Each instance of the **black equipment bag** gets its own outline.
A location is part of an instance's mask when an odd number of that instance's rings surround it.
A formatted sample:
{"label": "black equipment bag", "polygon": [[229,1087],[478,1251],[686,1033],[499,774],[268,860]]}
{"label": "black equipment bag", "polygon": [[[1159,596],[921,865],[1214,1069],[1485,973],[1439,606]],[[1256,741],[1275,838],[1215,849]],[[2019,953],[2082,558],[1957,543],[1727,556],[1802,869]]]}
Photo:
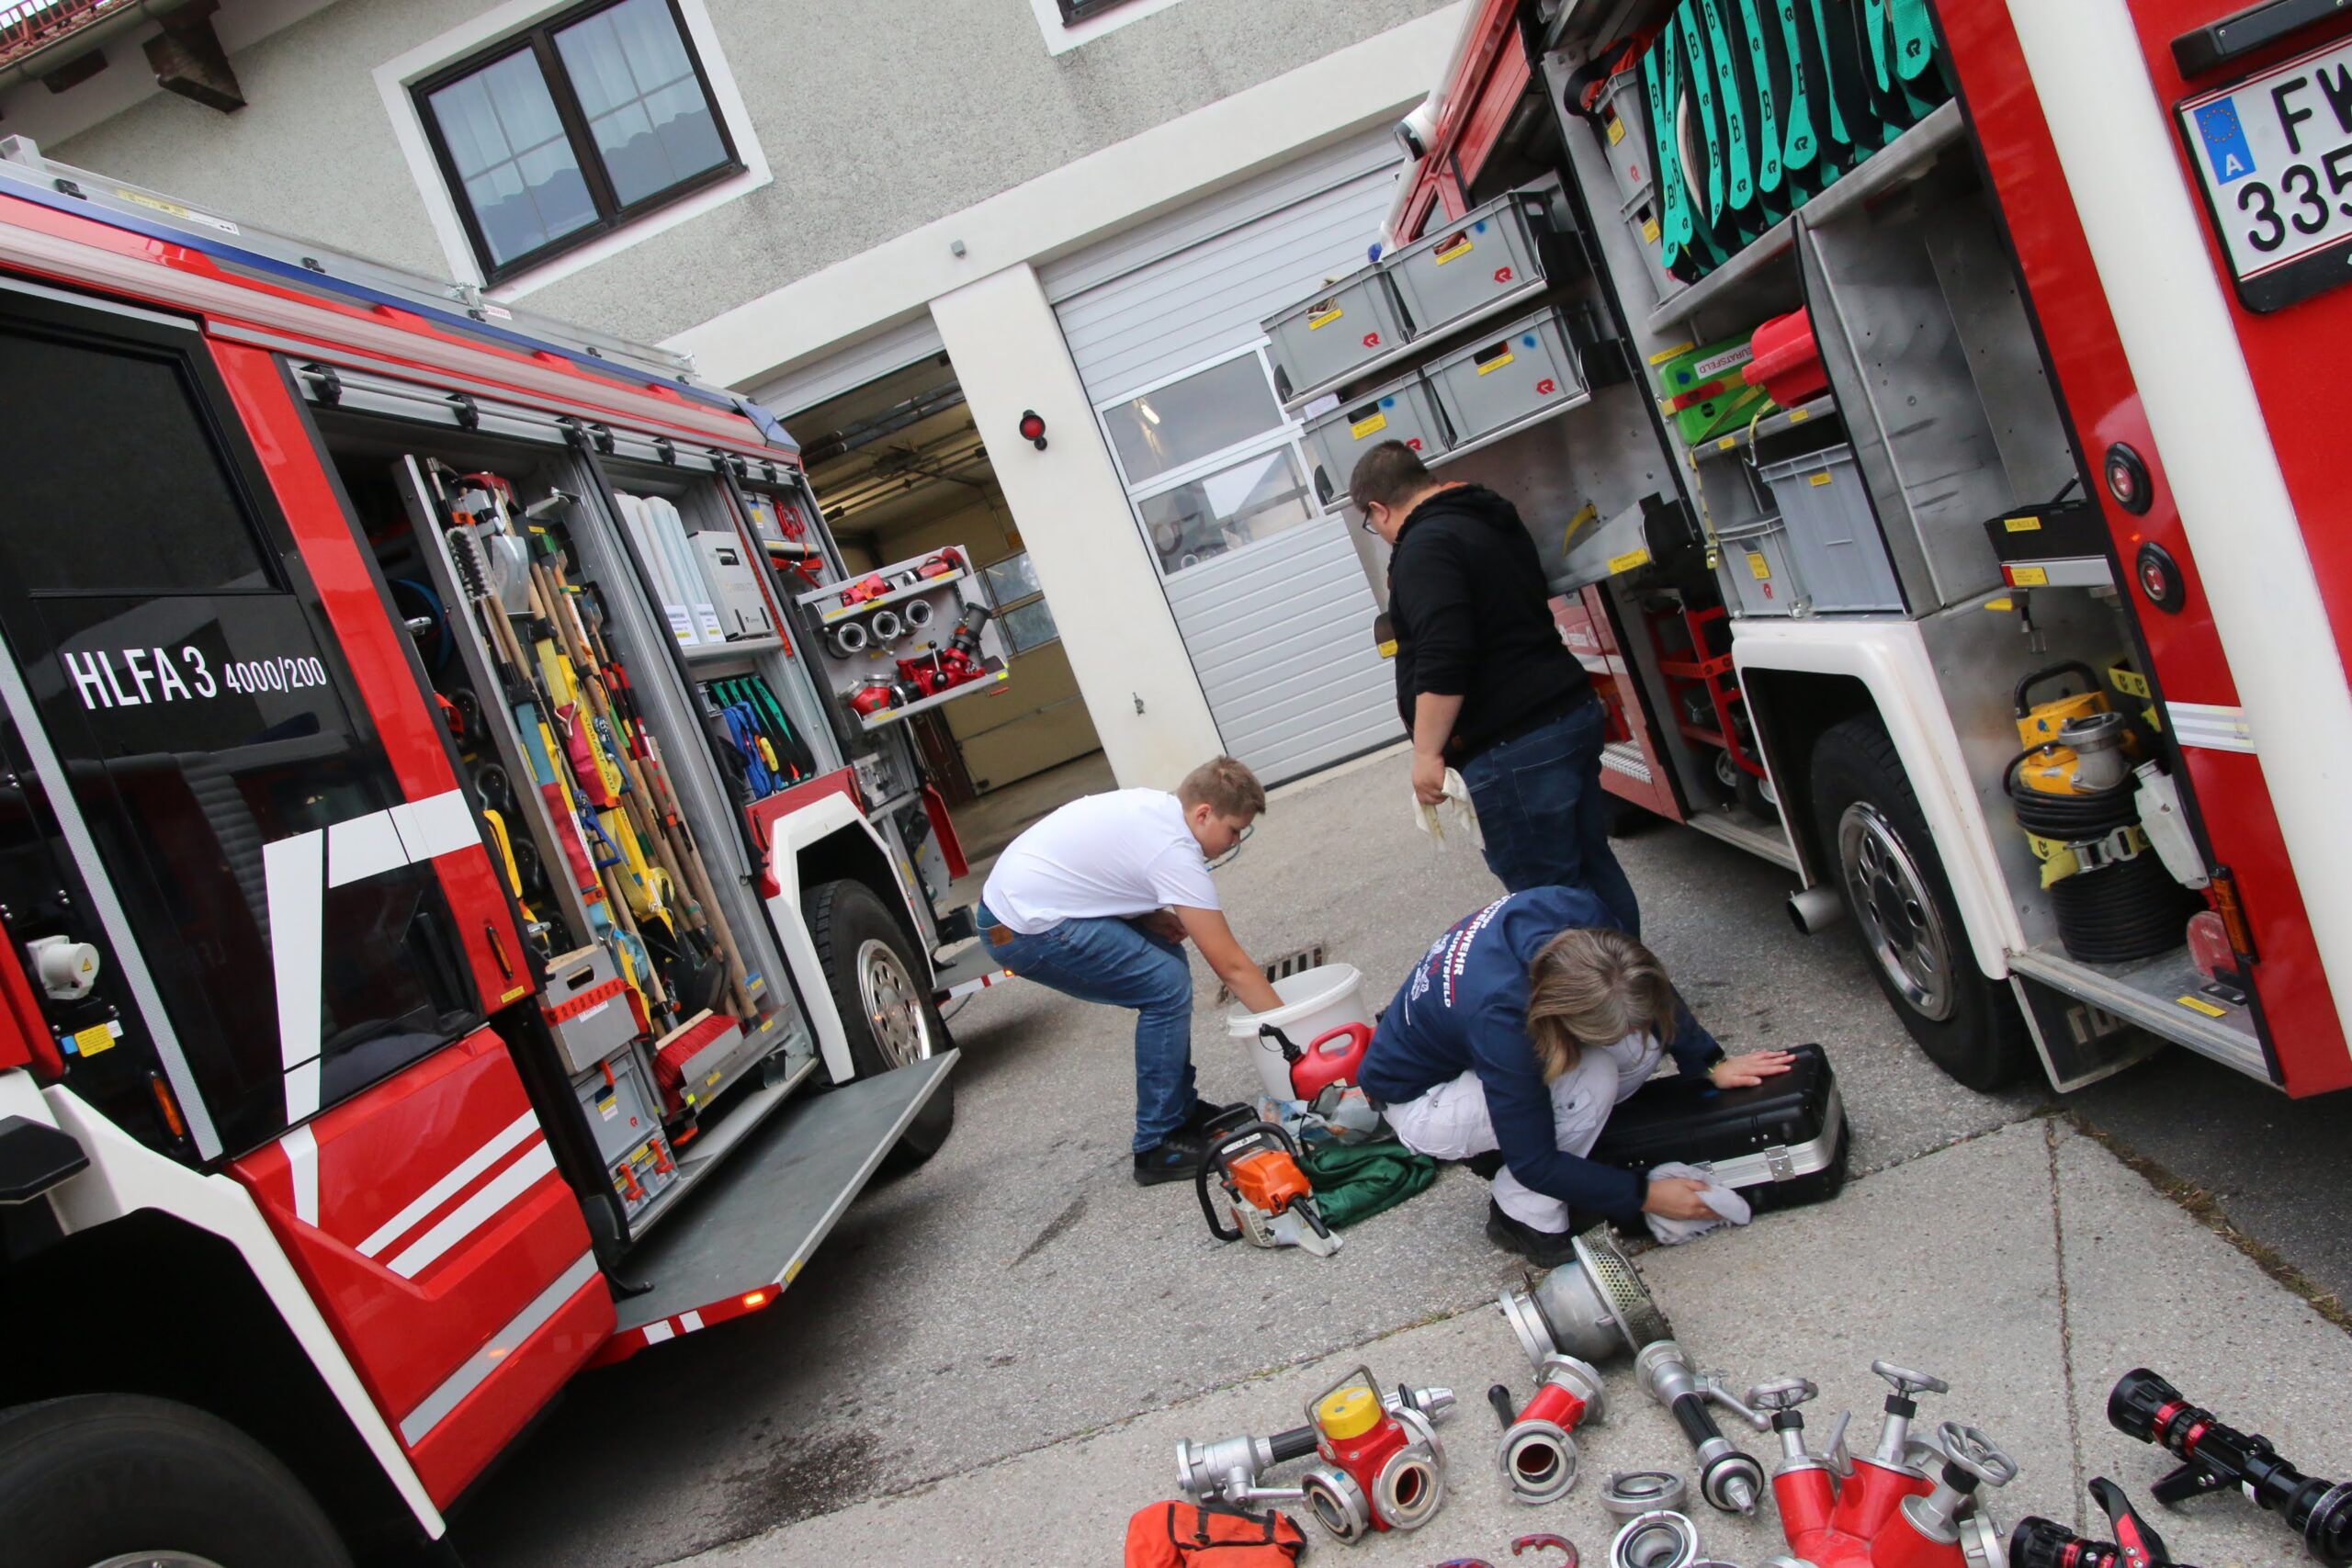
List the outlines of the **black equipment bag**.
{"label": "black equipment bag", "polygon": [[1640,1172],[1675,1161],[1709,1168],[1718,1181],[1736,1190],[1758,1212],[1819,1201],[1837,1195],[1847,1175],[1851,1133],[1835,1075],[1820,1045],[1809,1043],[1792,1047],[1795,1063],[1789,1072],[1752,1088],[1720,1089],[1702,1079],[1668,1076],[1653,1079],[1613,1110],[1589,1157],[1598,1162]]}

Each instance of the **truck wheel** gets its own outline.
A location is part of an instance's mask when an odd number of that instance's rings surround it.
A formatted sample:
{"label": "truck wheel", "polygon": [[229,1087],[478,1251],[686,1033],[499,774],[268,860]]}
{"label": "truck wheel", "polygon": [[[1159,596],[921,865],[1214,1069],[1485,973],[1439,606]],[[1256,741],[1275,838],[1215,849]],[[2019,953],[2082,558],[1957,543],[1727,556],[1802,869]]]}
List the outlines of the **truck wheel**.
{"label": "truck wheel", "polygon": [[0,1412],[0,1538],[12,1568],[86,1568],[122,1562],[177,1568],[242,1568],[250,1563],[283,1568],[350,1568],[351,1560],[324,1513],[292,1473],[268,1451],[229,1424],[194,1407],[143,1396],[106,1394],[58,1399]]}
{"label": "truck wheel", "polygon": [[[853,879],[820,884],[813,892],[807,919],[845,1032],[855,1077],[860,1080],[937,1055],[952,1043],[930,993],[927,967],[913,958],[905,931],[868,885]],[[886,1163],[886,1169],[910,1169],[928,1159],[946,1141],[954,1122],[954,1083],[951,1076],[918,1112]]]}
{"label": "truck wheel", "polygon": [[1841,890],[1877,979],[1911,1036],[1946,1074],[1970,1089],[1991,1091],[2015,1079],[2029,1063],[2030,1044],[2007,987],[1979,971],[1944,870],[1891,739],[1874,718],[1848,718],[1826,732],[1814,749],[1809,785],[1819,841],[1838,867]]}

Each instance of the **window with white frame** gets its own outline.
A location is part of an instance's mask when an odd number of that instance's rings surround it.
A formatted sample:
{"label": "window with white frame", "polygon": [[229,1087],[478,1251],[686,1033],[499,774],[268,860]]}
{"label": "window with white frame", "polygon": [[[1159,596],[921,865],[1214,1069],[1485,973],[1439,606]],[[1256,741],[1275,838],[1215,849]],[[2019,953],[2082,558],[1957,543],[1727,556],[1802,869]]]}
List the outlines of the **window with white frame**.
{"label": "window with white frame", "polygon": [[594,0],[540,21],[415,84],[413,92],[427,139],[486,282],[500,282],[741,172],[743,166],[675,0]]}
{"label": "window with white frame", "polygon": [[1133,505],[1164,575],[1173,575],[1314,520],[1321,513],[1308,488],[1308,467],[1298,441],[1299,428],[1282,412],[1261,346],[1253,346],[1193,367],[1097,407]]}
{"label": "window with white frame", "polygon": [[1057,639],[1058,632],[1029,556],[1025,551],[982,569],[982,577],[996,612],[998,627],[1013,653],[1024,653]]}

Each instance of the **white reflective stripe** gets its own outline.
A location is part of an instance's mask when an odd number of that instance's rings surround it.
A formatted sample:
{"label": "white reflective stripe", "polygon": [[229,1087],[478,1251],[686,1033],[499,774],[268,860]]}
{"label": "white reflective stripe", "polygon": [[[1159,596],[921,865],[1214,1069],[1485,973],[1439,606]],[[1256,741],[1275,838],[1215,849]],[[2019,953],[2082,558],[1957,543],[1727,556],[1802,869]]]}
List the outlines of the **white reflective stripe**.
{"label": "white reflective stripe", "polygon": [[2234,706],[2167,702],[2165,705],[2165,719],[2179,746],[2253,753],[2256,749],[2245,708]]}
{"label": "white reflective stripe", "polygon": [[423,801],[402,803],[391,808],[391,817],[412,863],[425,861],[480,842],[480,829],[461,790],[452,789]]}
{"label": "white reflective stripe", "polygon": [[315,1062],[321,1053],[324,833],[313,830],[265,844],[264,858],[271,948],[282,1063],[288,1078],[288,1120],[302,1120],[318,1108],[315,1077],[305,1106],[292,1104],[296,1069]]}
{"label": "white reflective stripe", "polygon": [[404,1278],[413,1278],[491,1220],[555,1168],[551,1149],[541,1140],[436,1224],[390,1262],[391,1271]]}
{"label": "white reflective stripe", "polygon": [[406,865],[409,856],[389,812],[378,812],[330,825],[328,829],[327,885],[334,888]]}
{"label": "white reflective stripe", "polygon": [[674,1332],[665,1319],[646,1325],[642,1331],[645,1342],[649,1346],[663,1342],[675,1337]]}
{"label": "white reflective stripe", "polygon": [[305,1124],[289,1132],[279,1141],[289,1164],[295,1215],[301,1223],[315,1227],[319,1221],[318,1149],[312,1129]]}
{"label": "white reflective stripe", "polygon": [[320,1058],[314,1057],[288,1070],[284,1074],[284,1098],[288,1120],[306,1119],[316,1114],[322,1107],[322,1070]]}
{"label": "white reflective stripe", "polygon": [[527,1111],[458,1164],[359,1245],[356,1250],[363,1256],[373,1258],[418,1224],[443,1203],[538,1129],[534,1112]]}
{"label": "white reflective stripe", "polygon": [[401,1440],[412,1449],[487,1379],[492,1371],[544,1325],[597,1274],[593,1254],[582,1255],[400,1422]]}
{"label": "white reflective stripe", "polygon": [[691,1332],[698,1330],[704,1326],[704,1323],[698,1311],[690,1311],[681,1315],[679,1321],[682,1332]]}

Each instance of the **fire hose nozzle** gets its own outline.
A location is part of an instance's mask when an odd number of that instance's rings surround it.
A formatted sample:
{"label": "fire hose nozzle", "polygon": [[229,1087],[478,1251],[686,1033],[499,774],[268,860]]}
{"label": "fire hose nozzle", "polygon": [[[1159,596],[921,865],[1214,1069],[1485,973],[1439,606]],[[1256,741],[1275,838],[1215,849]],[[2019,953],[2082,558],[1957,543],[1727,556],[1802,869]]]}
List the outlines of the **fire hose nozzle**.
{"label": "fire hose nozzle", "polygon": [[2152,1371],[2142,1367],[2125,1374],[2110,1393],[2108,1409],[2110,1423],[2126,1435],[2162,1447],[2185,1461],[2150,1490],[2156,1502],[2169,1506],[2215,1490],[2240,1489],[2262,1510],[2278,1513],[2289,1528],[2301,1533],[2310,1556],[2332,1568],[2352,1565],[2352,1483],[2335,1483],[2305,1474],[2278,1455],[2270,1439],[2227,1426],[2208,1410],[2190,1404],[2173,1384]]}

